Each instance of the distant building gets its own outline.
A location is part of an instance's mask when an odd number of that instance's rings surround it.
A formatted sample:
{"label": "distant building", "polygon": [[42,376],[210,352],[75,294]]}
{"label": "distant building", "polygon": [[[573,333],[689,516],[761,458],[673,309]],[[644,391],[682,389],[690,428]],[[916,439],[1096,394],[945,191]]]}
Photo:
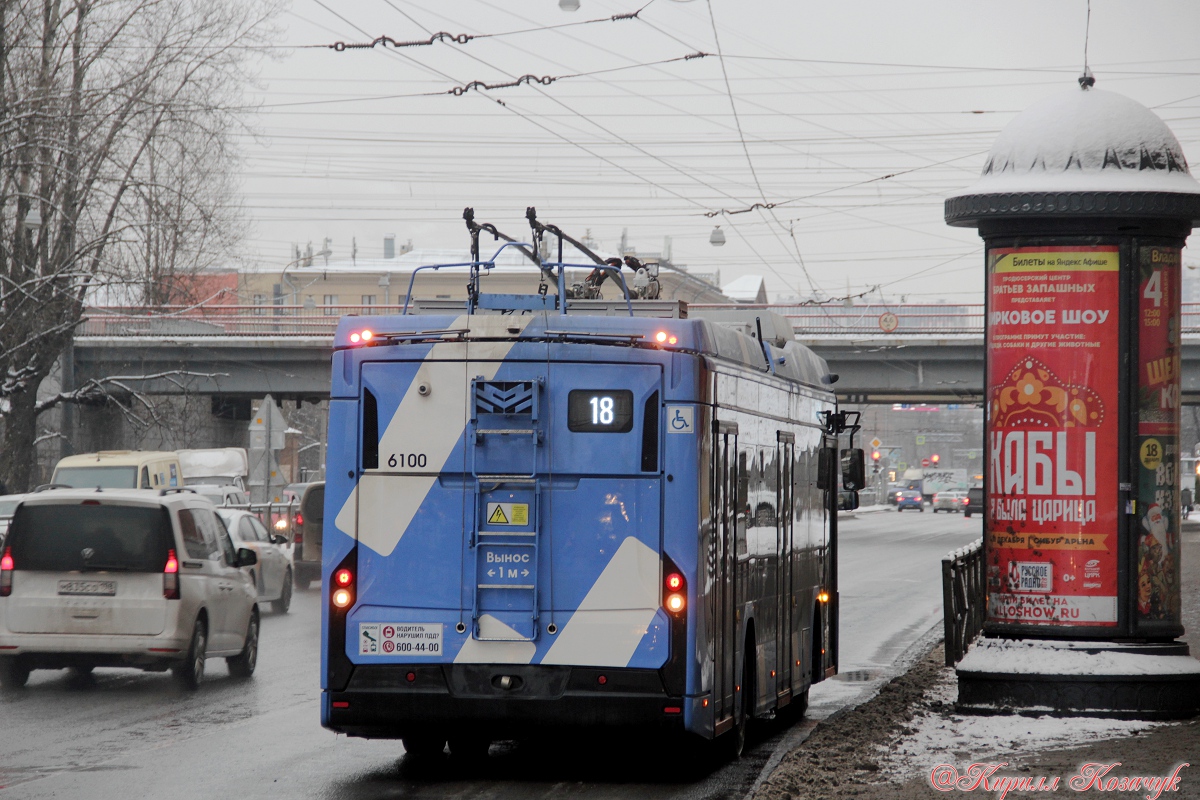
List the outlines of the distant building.
{"label": "distant building", "polygon": [[746,275],[722,286],[722,292],[734,302],[752,304],[767,304],[768,301],[764,278],[759,275]]}
{"label": "distant building", "polygon": [[[414,300],[467,300],[468,266],[418,270],[419,267],[442,264],[463,264],[471,260],[468,251],[453,249],[413,249],[390,258],[324,262],[320,257],[285,268],[265,267],[242,273],[241,303],[265,307],[274,306],[299,306],[336,316],[346,313],[372,313],[372,306],[393,311],[404,304],[411,284]],[[544,278],[536,265],[515,248],[507,248],[496,261],[496,268],[480,280],[485,292],[530,294],[538,292]],[[666,262],[660,268],[661,298],[698,303],[727,303],[730,299],[716,286]],[[563,259],[582,266],[567,270],[567,285],[581,281],[591,272],[590,259],[570,247]],[[604,299],[619,299],[622,295],[619,284],[610,277],[603,286]],[[496,246],[492,241],[481,242],[485,257],[490,257]],[[557,294],[557,286],[547,281],[547,293]],[[621,273],[628,283],[634,273],[626,268]]]}

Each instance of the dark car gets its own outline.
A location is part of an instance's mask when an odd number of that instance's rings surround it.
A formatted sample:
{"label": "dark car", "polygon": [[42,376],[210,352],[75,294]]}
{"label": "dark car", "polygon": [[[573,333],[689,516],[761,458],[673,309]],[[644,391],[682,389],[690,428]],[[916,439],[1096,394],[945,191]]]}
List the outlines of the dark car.
{"label": "dark car", "polygon": [[294,552],[295,580],[298,586],[303,589],[307,589],[310,582],[321,578],[322,540],[325,485],[322,481],[304,485],[299,498],[299,512],[295,515]]}
{"label": "dark car", "polygon": [[968,489],[968,501],[964,510],[964,517],[968,518],[975,514],[982,514],[983,510],[984,492],[983,487],[976,487]]}

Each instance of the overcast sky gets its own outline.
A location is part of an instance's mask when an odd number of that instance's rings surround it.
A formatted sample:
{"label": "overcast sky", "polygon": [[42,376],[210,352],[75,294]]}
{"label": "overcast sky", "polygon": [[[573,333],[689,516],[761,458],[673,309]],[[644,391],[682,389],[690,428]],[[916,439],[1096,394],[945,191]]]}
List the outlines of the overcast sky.
{"label": "overcast sky", "polygon": [[[527,237],[526,205],[578,238],[589,232],[602,248],[616,249],[623,230],[641,252],[658,252],[670,236],[674,260],[698,272],[720,271],[723,283],[745,274],[762,274],[772,295],[860,293],[878,285],[888,298],[980,302],[983,283],[981,245],[974,231],[948,228],[941,217],[945,194],[973,182],[997,133],[1019,111],[1049,94],[1074,90],[1084,61],[1086,0],[799,2],[792,0],[580,0],[577,12],[563,11],[556,0],[294,0],[280,19],[283,45],[262,65],[255,136],[245,139],[244,200],[253,225],[246,256],[260,264],[284,266],[294,245],[331,239],[335,259],[349,258],[356,238],[359,258],[379,258],[386,233],[422,247],[465,247],[464,205],[515,238]],[[1190,163],[1200,164],[1200,3],[1092,0],[1088,57],[1100,88],[1118,91],[1156,110],[1178,136]],[[338,51],[317,45],[367,42],[380,35],[413,42],[441,32],[478,36],[464,44]],[[504,84],[527,74],[555,81],[449,94],[472,81]],[[721,249],[709,245],[710,232],[719,223],[728,241]],[[730,214],[765,201],[776,208]],[[636,19],[610,21],[610,17],[641,10]]]}

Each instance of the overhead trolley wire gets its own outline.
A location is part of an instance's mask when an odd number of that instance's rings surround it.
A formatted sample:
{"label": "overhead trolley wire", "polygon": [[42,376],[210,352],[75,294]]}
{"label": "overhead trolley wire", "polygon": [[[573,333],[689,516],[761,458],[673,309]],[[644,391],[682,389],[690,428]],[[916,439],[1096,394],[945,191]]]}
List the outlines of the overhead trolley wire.
{"label": "overhead trolley wire", "polygon": [[[646,179],[634,171],[592,150],[585,145],[570,138],[542,123],[532,116],[523,112],[496,98],[481,93],[481,96],[496,104],[542,130],[568,143],[590,155],[644,183],[655,187],[679,199],[696,206],[703,207],[702,203],[687,195]],[[359,27],[319,0],[313,2],[355,29]],[[443,71],[426,67],[442,77],[451,80],[457,80]],[[409,61],[415,61],[403,53],[392,51],[384,51]],[[478,61],[483,61],[477,57],[468,55]]]}
{"label": "overhead trolley wire", "polygon": [[[616,22],[635,19],[651,3],[647,4],[636,11],[599,18],[530,28],[518,30],[479,34],[452,34],[444,31],[430,34],[425,40],[398,41],[386,35],[380,36],[368,43],[349,43],[341,41],[325,45],[310,45],[306,47],[323,47],[340,51],[355,49],[372,49],[378,46],[383,47],[401,48],[430,46],[438,42],[443,42],[464,45],[474,40],[503,37],[599,23]],[[388,5],[400,13],[404,13],[389,2]],[[412,23],[417,24],[410,16],[404,14]]]}
{"label": "overhead trolley wire", "polygon": [[519,87],[523,85],[549,85],[557,81],[590,76],[637,68],[693,60],[706,57],[707,53],[698,52],[687,55],[655,61],[584,72],[552,76],[538,76],[531,74],[524,75],[507,82],[489,83],[479,80],[475,80],[444,90],[415,93],[366,96],[257,105],[253,108],[279,108],[299,106],[326,105],[353,102],[371,102],[384,100],[451,95],[458,97],[473,91],[487,91]]}
{"label": "overhead trolley wire", "polygon": [[[768,202],[747,145],[730,83],[720,42],[711,0],[705,0],[726,90],[742,150],[761,200],[753,205],[761,213],[766,210],[778,226],[783,227],[773,210],[774,204]],[[788,231],[795,247],[796,261],[813,292],[821,291],[809,272],[793,231],[789,226]],[[764,262],[773,273],[787,284],[787,280],[764,259]],[[771,230],[786,252],[788,248],[772,227]],[[735,232],[749,245],[748,240],[734,227]]]}

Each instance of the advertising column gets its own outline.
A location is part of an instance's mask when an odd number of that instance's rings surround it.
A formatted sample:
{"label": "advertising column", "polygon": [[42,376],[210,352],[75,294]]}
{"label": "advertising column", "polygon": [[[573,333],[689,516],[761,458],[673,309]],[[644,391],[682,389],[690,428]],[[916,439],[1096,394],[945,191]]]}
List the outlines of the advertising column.
{"label": "advertising column", "polygon": [[1180,311],[1180,283],[1181,250],[1177,247],[1145,246],[1138,248],[1139,309],[1137,321],[1138,338],[1137,453],[1138,458],[1136,507],[1131,509],[1137,522],[1137,620],[1144,630],[1165,623],[1171,627],[1181,625],[1179,519]]}
{"label": "advertising column", "polygon": [[1065,627],[1115,627],[1117,623],[1118,498],[1119,268],[1118,246],[1085,246],[993,248],[988,251],[987,497],[985,528],[988,592],[987,623]]}

